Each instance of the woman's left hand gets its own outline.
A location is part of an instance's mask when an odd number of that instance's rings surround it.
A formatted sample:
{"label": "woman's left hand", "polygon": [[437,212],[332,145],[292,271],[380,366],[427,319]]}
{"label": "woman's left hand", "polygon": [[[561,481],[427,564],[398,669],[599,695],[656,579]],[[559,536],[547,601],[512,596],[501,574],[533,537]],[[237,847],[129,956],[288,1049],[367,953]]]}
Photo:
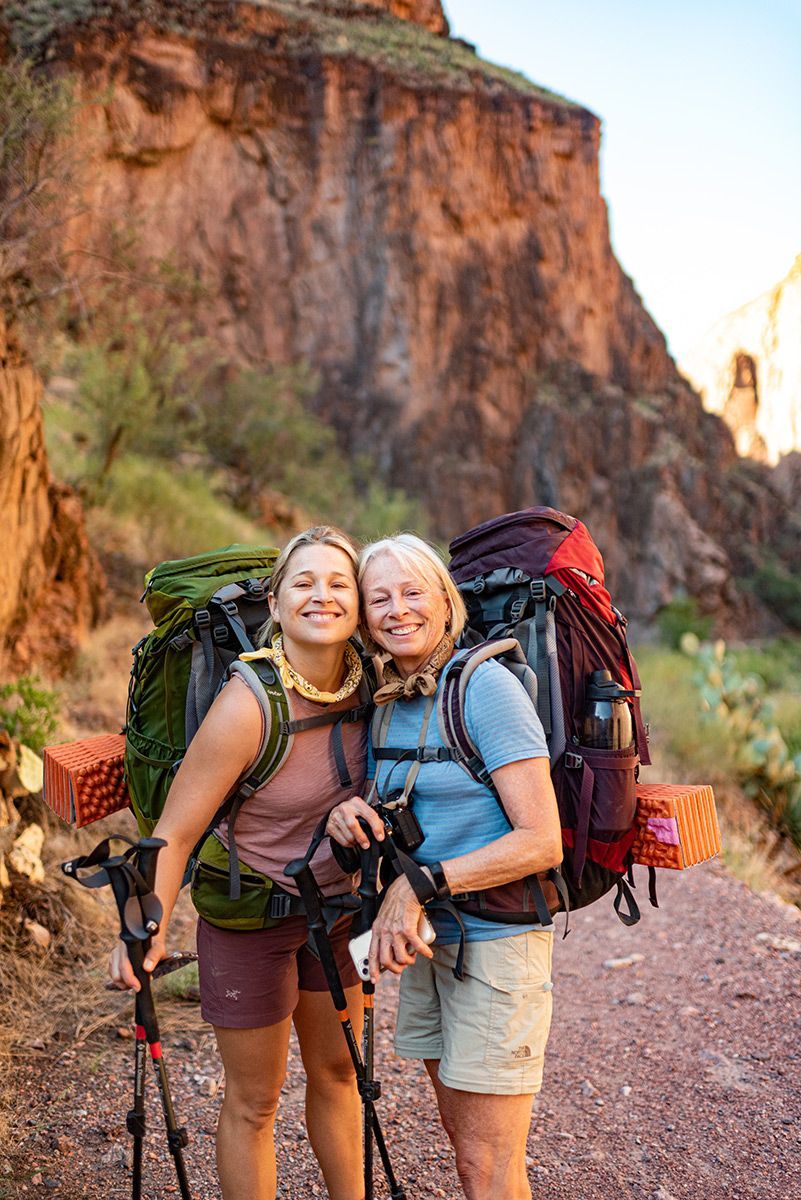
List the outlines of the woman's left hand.
{"label": "woman's left hand", "polygon": [[416,955],[420,953],[429,958],[434,957],[431,948],[421,939],[418,930],[422,908],[405,876],[399,876],[388,889],[372,927],[372,938],[369,957],[370,977],[374,984],[378,982],[380,969],[385,968],[396,974],[401,974],[404,969],[415,961]]}

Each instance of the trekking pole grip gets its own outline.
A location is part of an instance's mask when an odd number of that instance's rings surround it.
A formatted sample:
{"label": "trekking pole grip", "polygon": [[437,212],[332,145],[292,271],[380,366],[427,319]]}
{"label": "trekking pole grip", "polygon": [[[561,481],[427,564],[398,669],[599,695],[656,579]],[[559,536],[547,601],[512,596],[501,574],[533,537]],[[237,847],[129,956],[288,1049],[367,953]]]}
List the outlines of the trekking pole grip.
{"label": "trekking pole grip", "polygon": [[166,840],[159,838],[144,838],[139,841],[137,857],[139,870],[145,881],[151,890],[154,888],[157,862],[159,851],[167,845]]}

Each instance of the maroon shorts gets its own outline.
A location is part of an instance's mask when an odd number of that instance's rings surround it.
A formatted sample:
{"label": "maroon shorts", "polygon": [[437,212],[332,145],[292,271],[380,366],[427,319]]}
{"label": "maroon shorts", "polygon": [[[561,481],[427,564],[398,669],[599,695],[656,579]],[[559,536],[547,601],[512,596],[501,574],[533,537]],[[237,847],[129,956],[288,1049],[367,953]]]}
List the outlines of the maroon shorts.
{"label": "maroon shorts", "polygon": [[[259,1028],[279,1023],[292,1013],[297,1005],[300,991],[322,992],[328,989],[322,966],[307,946],[308,928],[306,917],[288,916],[272,928],[254,931],[233,931],[217,928],[202,919],[198,920],[197,941],[202,1016],[210,1024],[224,1028]],[[352,987],[359,979],[348,950],[350,920],[349,915],[337,922],[330,936],[343,987]]]}

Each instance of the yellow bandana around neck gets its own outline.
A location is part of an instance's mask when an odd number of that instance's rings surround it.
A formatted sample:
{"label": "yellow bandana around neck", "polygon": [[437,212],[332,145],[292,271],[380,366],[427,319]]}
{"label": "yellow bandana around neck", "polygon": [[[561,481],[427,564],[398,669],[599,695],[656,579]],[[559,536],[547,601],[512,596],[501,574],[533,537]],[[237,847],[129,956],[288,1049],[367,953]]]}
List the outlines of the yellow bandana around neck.
{"label": "yellow bandana around neck", "polygon": [[257,651],[244,653],[240,657],[242,661],[247,662],[259,659],[266,659],[274,662],[286,691],[295,690],[305,698],[318,703],[332,704],[351,696],[360,685],[363,674],[362,661],[355,647],[349,641],[345,646],[345,663],[347,670],[343,683],[337,692],[328,692],[320,690],[296,671],[287,660],[284,650],[282,633],[274,636],[271,647],[263,647]]}

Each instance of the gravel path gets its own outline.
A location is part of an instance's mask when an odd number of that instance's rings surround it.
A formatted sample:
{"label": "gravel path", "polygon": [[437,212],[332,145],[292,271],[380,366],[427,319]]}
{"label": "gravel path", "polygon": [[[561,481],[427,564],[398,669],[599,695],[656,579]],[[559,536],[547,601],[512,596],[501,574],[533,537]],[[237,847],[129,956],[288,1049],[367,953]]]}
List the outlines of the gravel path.
{"label": "gravel path", "polygon": [[[686,1200],[726,1196],[738,1200],[787,1200],[801,1193],[801,914],[770,897],[755,896],[714,863],[680,876],[660,872],[660,911],[646,907],[641,925],[629,931],[617,922],[607,901],[574,916],[571,936],[558,943],[555,959],[555,1018],[548,1051],[545,1088],[536,1103],[529,1145],[529,1173],[536,1200]],[[22,1154],[0,1168],[0,1199],[44,1196],[120,1200],[130,1194],[124,1117],[129,1101],[132,1044],[116,1031],[127,1022],[130,1004],[116,995],[104,999],[107,1023],[63,1050],[49,1046],[18,1061],[18,1079],[28,1114]],[[412,1197],[461,1197],[449,1146],[435,1119],[431,1090],[421,1067],[394,1060],[389,1042],[397,988],[392,980],[379,987],[378,1073],[385,1087],[379,1106],[396,1169]],[[193,1133],[187,1157],[196,1200],[220,1200],[213,1169],[213,1134],[222,1082],[213,1043],[193,1004],[170,1002],[161,1009],[177,1112]],[[295,1052],[277,1129],[282,1200],[304,1200],[326,1194],[303,1131],[303,1076]],[[152,1200],[177,1194],[163,1150],[154,1088],[150,1082],[151,1137],[144,1195]],[[609,960],[633,958],[628,965],[604,966]]]}

